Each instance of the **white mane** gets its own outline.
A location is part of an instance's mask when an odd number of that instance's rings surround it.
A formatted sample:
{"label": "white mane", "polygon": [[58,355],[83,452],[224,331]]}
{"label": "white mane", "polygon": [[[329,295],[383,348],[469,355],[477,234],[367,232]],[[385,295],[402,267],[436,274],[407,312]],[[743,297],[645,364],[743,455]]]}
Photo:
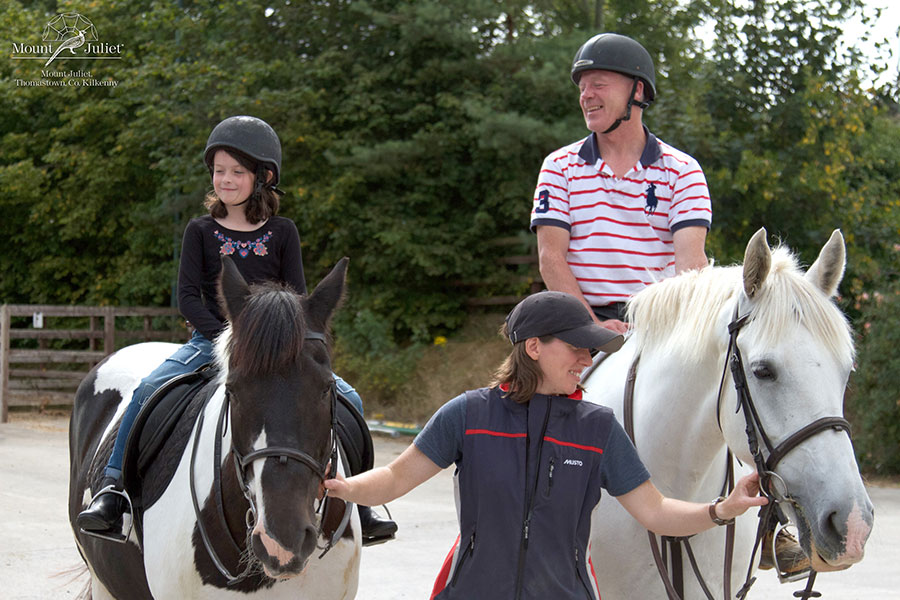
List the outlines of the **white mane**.
{"label": "white mane", "polygon": [[214,340],[213,349],[213,361],[215,366],[219,372],[217,379],[218,383],[224,383],[227,379],[229,367],[229,354],[228,350],[232,333],[232,326],[230,322],[226,322],[226,326]]}
{"label": "white mane", "polygon": [[750,308],[752,324],[745,335],[752,335],[755,342],[765,347],[775,346],[794,327],[802,325],[820,338],[822,344],[844,363],[849,365],[853,358],[853,344],[848,322],[834,303],[819,289],[805,278],[794,255],[786,248],[780,246],[772,250],[772,266],[762,288],[751,302],[742,293],[742,266],[720,267],[710,266],[698,271],[690,271],[647,287],[629,301],[628,310],[639,352],[645,347],[667,351],[691,360],[699,361],[709,358],[711,354],[721,355],[726,338],[719,316],[728,304],[732,312],[735,299],[743,297],[742,312]]}

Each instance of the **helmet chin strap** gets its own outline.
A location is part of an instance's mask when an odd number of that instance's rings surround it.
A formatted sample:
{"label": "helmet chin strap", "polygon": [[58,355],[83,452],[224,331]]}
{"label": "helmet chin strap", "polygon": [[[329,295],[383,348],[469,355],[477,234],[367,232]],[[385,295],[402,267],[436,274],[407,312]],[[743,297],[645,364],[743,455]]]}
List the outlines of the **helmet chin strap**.
{"label": "helmet chin strap", "polygon": [[[254,186],[254,191],[243,201],[234,205],[235,206],[240,206],[245,204],[252,198],[257,197],[261,197],[262,190],[267,186],[267,174],[270,170],[262,166],[258,166]],[[284,195],[284,192],[275,186],[273,184],[270,188],[280,197]]]}
{"label": "helmet chin strap", "polygon": [[649,105],[649,103],[645,101],[635,101],[634,97],[639,79],[636,77],[633,78],[633,85],[625,111],[622,117],[619,118],[608,128],[601,134],[607,134],[615,130],[624,121],[630,120],[632,106],[635,105],[642,109],[646,109]]}

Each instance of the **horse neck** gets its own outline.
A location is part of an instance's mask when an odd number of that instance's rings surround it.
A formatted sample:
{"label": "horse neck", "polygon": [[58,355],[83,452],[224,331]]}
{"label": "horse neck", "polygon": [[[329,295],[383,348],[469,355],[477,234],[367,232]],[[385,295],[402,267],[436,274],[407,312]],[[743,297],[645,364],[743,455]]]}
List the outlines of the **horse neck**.
{"label": "horse neck", "polygon": [[698,363],[687,363],[669,353],[645,349],[640,361],[635,388],[634,409],[635,439],[639,454],[652,474],[654,482],[664,493],[683,498],[696,498],[695,494],[717,493],[725,477],[726,442],[717,422],[716,407],[722,364],[714,356]]}

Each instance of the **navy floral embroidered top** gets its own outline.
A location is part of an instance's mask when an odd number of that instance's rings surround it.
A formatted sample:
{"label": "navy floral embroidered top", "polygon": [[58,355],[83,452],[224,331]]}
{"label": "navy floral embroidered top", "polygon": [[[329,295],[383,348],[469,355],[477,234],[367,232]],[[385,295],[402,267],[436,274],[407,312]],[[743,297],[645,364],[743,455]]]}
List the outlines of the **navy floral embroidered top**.
{"label": "navy floral embroidered top", "polygon": [[220,226],[210,215],[190,220],[184,232],[178,282],[178,302],[181,313],[199,332],[212,341],[223,328],[225,320],[217,301],[217,284],[223,255],[231,256],[245,280],[250,284],[265,281],[284,282],[303,295],[307,292],[303,269],[299,235],[294,221],[283,217],[272,217],[257,229],[252,231],[236,231]]}

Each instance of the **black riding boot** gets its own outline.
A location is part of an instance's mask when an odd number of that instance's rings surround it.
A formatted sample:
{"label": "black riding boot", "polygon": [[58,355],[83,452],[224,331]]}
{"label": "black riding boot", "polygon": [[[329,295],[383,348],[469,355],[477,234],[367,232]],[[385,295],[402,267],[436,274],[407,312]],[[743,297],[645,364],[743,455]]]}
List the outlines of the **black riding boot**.
{"label": "black riding boot", "polygon": [[[127,508],[127,503],[121,495],[108,491],[96,495],[88,508],[81,512],[76,519],[76,525],[86,531],[102,532],[122,529],[123,515]],[[111,477],[104,477],[101,483],[101,489],[111,486],[118,490],[122,489],[121,481]]]}
{"label": "black riding boot", "polygon": [[380,544],[394,538],[398,527],[393,520],[381,518],[371,507],[358,505],[362,534],[362,545],[367,546]]}

